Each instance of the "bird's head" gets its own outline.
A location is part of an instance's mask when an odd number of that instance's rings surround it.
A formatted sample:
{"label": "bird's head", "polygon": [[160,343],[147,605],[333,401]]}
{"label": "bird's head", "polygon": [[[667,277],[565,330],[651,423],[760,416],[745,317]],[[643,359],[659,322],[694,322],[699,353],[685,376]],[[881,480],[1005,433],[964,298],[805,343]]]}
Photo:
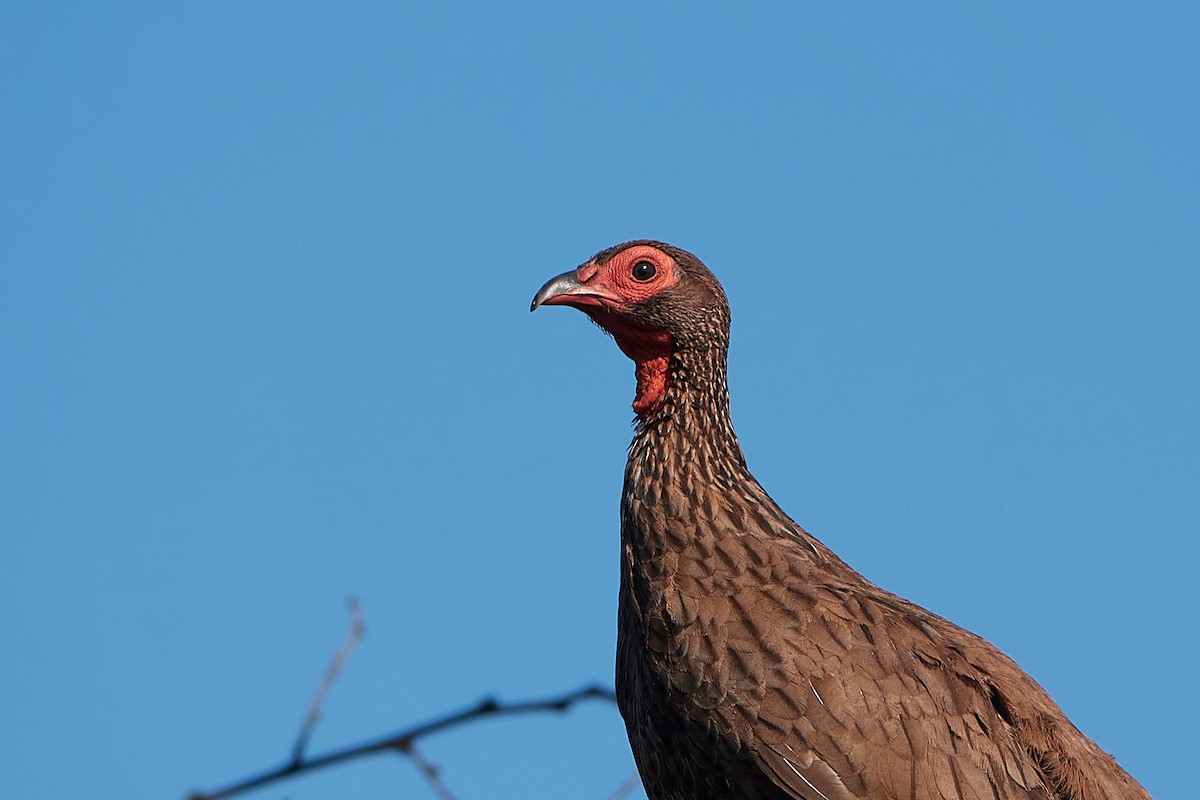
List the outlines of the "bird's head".
{"label": "bird's head", "polygon": [[670,384],[672,359],[678,351],[715,352],[722,364],[728,343],[729,307],[723,290],[709,270],[691,253],[657,241],[638,240],[608,248],[576,268],[550,279],[533,298],[531,311],[543,305],[569,305],[585,312],[602,328],[611,333],[623,352],[635,362],[638,387],[633,407],[642,418],[661,407]]}

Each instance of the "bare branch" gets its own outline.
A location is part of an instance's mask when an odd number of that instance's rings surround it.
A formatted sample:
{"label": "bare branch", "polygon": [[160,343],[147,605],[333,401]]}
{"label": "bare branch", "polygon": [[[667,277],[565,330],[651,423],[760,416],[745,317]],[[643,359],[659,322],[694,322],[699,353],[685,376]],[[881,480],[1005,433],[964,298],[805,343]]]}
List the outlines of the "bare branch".
{"label": "bare branch", "polygon": [[316,690],[308,708],[305,719],[292,750],[292,764],[301,764],[310,737],[320,718],[325,699],[335,683],[341,670],[363,637],[365,629],[360,603],[357,598],[352,596],[347,600],[351,619],[351,626],[338,649],[332,656],[322,680]]}
{"label": "bare branch", "polygon": [[493,698],[485,698],[473,707],[446,715],[381,737],[338,749],[310,758],[293,759],[280,766],[235,782],[223,788],[210,792],[192,792],[187,800],[223,800],[304,773],[313,771],[357,758],[389,751],[411,754],[412,743],[423,737],[472,721],[490,717],[547,712],[563,712],[580,702],[591,699],[615,702],[615,692],[605,687],[593,685],[563,695],[542,699],[505,703]]}

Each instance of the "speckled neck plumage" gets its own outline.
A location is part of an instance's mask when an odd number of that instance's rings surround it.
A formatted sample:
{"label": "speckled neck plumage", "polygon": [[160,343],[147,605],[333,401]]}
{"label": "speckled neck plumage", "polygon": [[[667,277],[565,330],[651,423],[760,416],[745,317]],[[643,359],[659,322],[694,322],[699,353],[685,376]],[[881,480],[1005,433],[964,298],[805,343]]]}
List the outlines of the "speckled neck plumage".
{"label": "speckled neck plumage", "polygon": [[666,456],[677,462],[676,467],[693,467],[713,479],[752,478],[746,468],[745,460],[731,422],[724,347],[712,346],[698,351],[686,348],[677,349],[668,368],[668,387],[659,408],[638,420],[635,436],[630,447],[630,466],[643,465],[649,469]]}

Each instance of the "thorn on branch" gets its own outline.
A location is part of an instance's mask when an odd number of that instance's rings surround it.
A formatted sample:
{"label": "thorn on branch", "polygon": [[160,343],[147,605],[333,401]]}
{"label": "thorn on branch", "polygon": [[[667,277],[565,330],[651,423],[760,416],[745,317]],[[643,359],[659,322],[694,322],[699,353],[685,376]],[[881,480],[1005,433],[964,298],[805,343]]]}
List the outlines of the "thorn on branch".
{"label": "thorn on branch", "polygon": [[407,754],[411,761],[417,766],[418,770],[442,800],[456,800],[455,796],[441,780],[439,768],[428,761],[410,744]]}

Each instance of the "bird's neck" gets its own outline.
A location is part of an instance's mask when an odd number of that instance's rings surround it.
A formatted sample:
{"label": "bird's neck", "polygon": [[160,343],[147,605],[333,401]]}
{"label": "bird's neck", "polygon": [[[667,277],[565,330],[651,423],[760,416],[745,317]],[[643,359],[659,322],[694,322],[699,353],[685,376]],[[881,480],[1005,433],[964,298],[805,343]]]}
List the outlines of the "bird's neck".
{"label": "bird's neck", "polygon": [[668,386],[661,408],[639,420],[627,462],[621,508],[622,570],[622,624],[626,630],[643,629],[656,614],[661,616],[674,593],[684,591],[681,575],[691,582],[691,596],[728,595],[740,574],[728,561],[761,563],[763,542],[781,537],[795,556],[788,566],[793,579],[800,580],[809,573],[814,581],[835,574],[843,581],[859,583],[864,580],[784,513],[749,471],[730,419],[724,352],[694,356],[685,351],[672,358]]}
{"label": "bird's neck", "polygon": [[664,379],[665,387],[655,408],[639,416],[636,433],[630,448],[629,477],[640,480],[661,479],[668,471],[675,480],[698,480],[724,485],[754,480],[747,469],[744,457],[731,421],[726,374],[725,348],[712,347],[696,350],[681,348],[672,353]]}

